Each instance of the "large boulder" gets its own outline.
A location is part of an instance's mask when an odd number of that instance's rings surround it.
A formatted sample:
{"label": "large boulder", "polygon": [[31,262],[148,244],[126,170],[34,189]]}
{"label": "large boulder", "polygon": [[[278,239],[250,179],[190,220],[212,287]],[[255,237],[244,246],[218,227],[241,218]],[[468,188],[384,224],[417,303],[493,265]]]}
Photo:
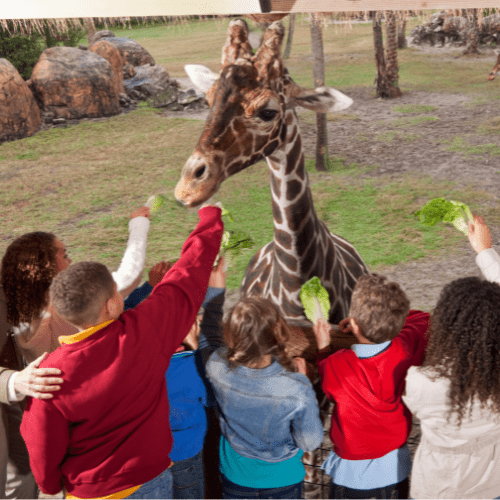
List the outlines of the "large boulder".
{"label": "large boulder", "polygon": [[76,119],[87,117],[98,117],[115,115],[120,112],[119,96],[120,92],[119,81],[110,63],[102,57],[91,51],[83,51],[76,48],[64,47],[53,47],[43,52],[33,70],[31,78],[33,90],[42,107],[42,111],[55,118]]}
{"label": "large boulder", "polygon": [[94,33],[90,40],[89,45],[90,46],[95,43],[99,40],[106,37],[106,38],[111,37],[115,37],[115,35],[112,31],[108,30],[102,30]]}
{"label": "large boulder", "polygon": [[40,129],[42,123],[40,110],[31,91],[14,66],[7,60],[2,58],[0,61],[0,142],[22,138],[33,135]]}
{"label": "large boulder", "polygon": [[123,80],[124,79],[123,72],[124,62],[120,50],[108,41],[105,37],[104,39],[99,40],[91,46],[89,50],[97,54],[105,59],[110,63],[117,78],[120,91],[120,93],[124,93]]}
{"label": "large boulder", "polygon": [[134,99],[144,99],[150,96],[154,96],[167,91],[171,85],[169,74],[162,66],[158,65],[152,66],[148,64],[134,68],[136,71],[134,76],[124,80],[124,86],[127,94]]}
{"label": "large boulder", "polygon": [[155,65],[155,62],[151,54],[138,43],[130,38],[122,37],[107,37],[100,40],[105,39],[111,43],[121,51],[124,62],[125,65],[130,64],[133,66],[140,66],[148,64]]}

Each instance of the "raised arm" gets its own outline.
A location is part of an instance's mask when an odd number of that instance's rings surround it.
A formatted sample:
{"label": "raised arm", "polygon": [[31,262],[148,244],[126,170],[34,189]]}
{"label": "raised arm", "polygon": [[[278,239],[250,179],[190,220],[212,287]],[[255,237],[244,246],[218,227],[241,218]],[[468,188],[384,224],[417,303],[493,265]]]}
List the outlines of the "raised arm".
{"label": "raised arm", "polygon": [[491,246],[491,235],[489,229],[481,217],[474,215],[474,222],[469,222],[468,235],[471,245],[477,254],[476,259],[476,263],[487,280],[493,282],[500,284],[500,256]]}
{"label": "raised arm", "polygon": [[129,237],[127,247],[118,270],[112,273],[113,278],[117,285],[117,289],[124,298],[128,296],[139,284],[144,266],[146,253],[147,237],[150,225],[149,219],[150,215],[149,207],[141,207],[132,213],[129,223]]}

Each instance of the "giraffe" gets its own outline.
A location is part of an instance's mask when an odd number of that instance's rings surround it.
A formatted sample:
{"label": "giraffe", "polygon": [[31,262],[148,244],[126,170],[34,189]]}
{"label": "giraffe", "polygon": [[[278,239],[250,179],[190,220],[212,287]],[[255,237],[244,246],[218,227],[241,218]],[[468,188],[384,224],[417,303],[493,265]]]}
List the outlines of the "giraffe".
{"label": "giraffe", "polygon": [[343,109],[353,101],[334,89],[323,88],[312,91],[300,88],[293,81],[282,63],[280,52],[284,31],[282,24],[276,22],[271,24],[265,34],[263,43],[254,57],[248,42],[248,28],[244,20],[234,20],[229,24],[227,40],[222,51],[222,68],[219,78],[206,93],[211,110],[197,146],[185,165],[175,191],[176,199],[187,206],[197,206],[212,196],[225,179],[265,158],[269,165],[274,225],[274,239],[264,247],[250,260],[241,287],[241,293],[265,296],[278,305],[287,320],[301,321],[305,319],[299,295],[301,285],[311,277],[318,276],[329,293],[331,301],[330,322],[335,324],[348,315],[351,294],[358,277],[369,272],[357,251],[344,239],[331,233],[316,214],[306,171],[300,131],[294,107],[299,105],[311,110],[325,112],[332,109]]}
{"label": "giraffe", "polygon": [[489,74],[487,78],[488,81],[493,80],[494,80],[497,74],[500,70],[500,53],[498,53],[498,56],[496,64],[492,69]]}

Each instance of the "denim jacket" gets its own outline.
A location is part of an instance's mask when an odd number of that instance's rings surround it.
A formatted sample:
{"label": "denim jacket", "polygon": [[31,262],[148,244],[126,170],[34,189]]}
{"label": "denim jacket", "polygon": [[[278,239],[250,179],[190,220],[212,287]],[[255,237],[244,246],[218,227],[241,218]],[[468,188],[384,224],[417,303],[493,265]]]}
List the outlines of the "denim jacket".
{"label": "denim jacket", "polygon": [[318,447],[323,440],[323,428],[315,394],[308,378],[302,374],[289,372],[276,361],[266,368],[260,369],[253,369],[242,366],[230,368],[224,356],[225,349],[221,348],[212,354],[206,368],[208,377],[213,386],[220,413],[221,431],[233,449],[244,457],[272,462],[280,462],[296,455],[299,449],[310,451]]}

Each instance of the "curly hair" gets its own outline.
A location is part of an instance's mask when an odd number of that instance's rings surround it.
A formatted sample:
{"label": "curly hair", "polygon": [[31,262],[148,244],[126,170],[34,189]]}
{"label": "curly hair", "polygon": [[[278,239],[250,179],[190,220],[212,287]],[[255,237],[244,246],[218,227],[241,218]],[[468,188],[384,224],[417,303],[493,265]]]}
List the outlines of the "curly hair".
{"label": "curly hair", "polygon": [[396,282],[391,282],[384,276],[373,273],[361,276],[355,286],[352,296],[349,316],[355,320],[365,338],[374,343],[381,343],[395,338],[400,332],[403,327],[410,308],[410,302],[406,294]]}
{"label": "curly hair", "polygon": [[447,378],[450,382],[450,393],[451,407],[448,417],[448,421],[453,413],[457,414],[459,427],[466,414],[471,415],[474,401],[479,401],[481,409],[487,407],[500,415],[500,285],[485,281],[475,277],[469,277],[456,280],[446,285],[441,292],[438,302],[431,316],[429,339],[424,362],[422,366],[430,368],[430,379]]}
{"label": "curly hair", "polygon": [[1,264],[1,282],[6,296],[7,314],[7,319],[14,327],[23,322],[30,323],[34,318],[38,317],[48,304],[48,292],[51,282],[57,273],[56,248],[55,243],[56,237],[53,233],[41,232],[33,232],[22,235],[11,243],[7,249]]}
{"label": "curly hair", "polygon": [[296,371],[293,360],[288,353],[286,343],[290,336],[289,329],[284,319],[276,306],[270,300],[260,297],[253,296],[243,298],[230,309],[224,324],[224,339],[228,348],[227,359],[231,367],[239,365],[249,366],[259,361],[263,356],[270,355],[276,358],[285,369],[292,372]]}

